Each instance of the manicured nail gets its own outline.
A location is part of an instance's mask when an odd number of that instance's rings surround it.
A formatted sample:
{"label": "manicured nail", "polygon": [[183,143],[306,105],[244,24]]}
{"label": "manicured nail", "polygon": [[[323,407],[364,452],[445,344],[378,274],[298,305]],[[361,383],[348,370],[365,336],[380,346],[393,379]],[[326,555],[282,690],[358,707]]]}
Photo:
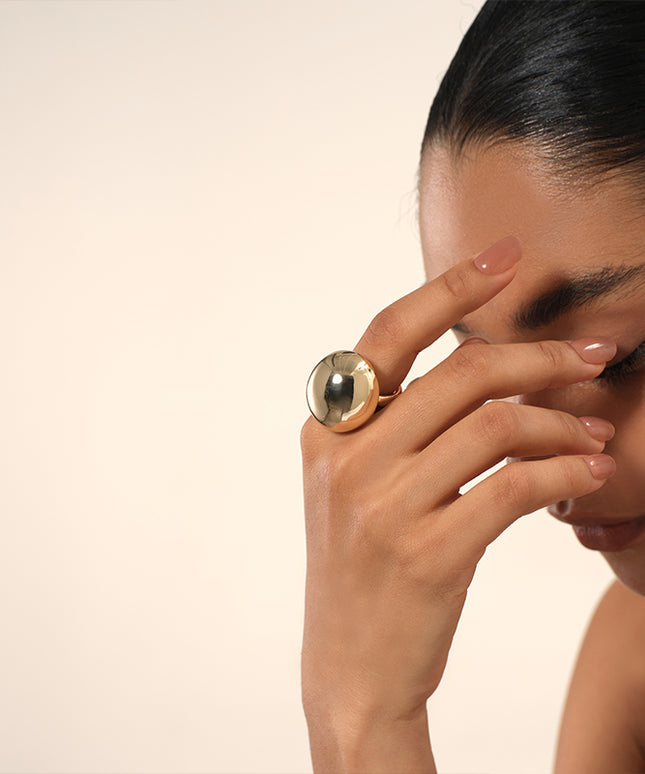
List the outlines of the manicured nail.
{"label": "manicured nail", "polygon": [[603,419],[595,417],[579,417],[580,421],[584,424],[590,436],[594,439],[603,442],[607,441],[614,437],[615,433],[615,428],[611,423]]}
{"label": "manicured nail", "polygon": [[617,346],[615,342],[608,338],[602,337],[584,338],[573,341],[567,341],[571,346],[584,361],[590,364],[598,365],[610,361],[615,355],[617,350]]}
{"label": "manicured nail", "polygon": [[593,477],[598,480],[603,480],[612,476],[616,470],[616,464],[612,457],[604,454],[600,454],[596,455],[585,456],[584,459],[588,466]]}
{"label": "manicured nail", "polygon": [[477,256],[474,261],[475,266],[484,274],[492,275],[501,274],[509,269],[518,262],[521,256],[521,243],[517,237],[513,235],[509,235],[490,246]]}

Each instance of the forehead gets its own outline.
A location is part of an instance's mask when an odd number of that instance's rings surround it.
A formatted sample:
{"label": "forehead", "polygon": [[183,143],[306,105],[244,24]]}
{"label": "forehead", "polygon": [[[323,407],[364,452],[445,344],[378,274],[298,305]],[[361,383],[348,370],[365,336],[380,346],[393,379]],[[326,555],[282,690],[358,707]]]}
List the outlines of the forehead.
{"label": "forehead", "polygon": [[527,147],[517,143],[505,143],[480,151],[470,149],[456,160],[442,147],[429,148],[424,155],[420,172],[419,199],[419,218],[421,242],[427,278],[432,279],[460,260],[475,255],[497,240],[511,233],[518,236],[523,245],[523,257],[513,282],[487,305],[463,319],[472,330],[500,338],[508,337],[508,326],[503,324],[521,304],[577,273],[596,270],[600,267],[637,265],[645,260],[645,207],[637,202],[633,189],[618,174],[591,188],[560,183]]}

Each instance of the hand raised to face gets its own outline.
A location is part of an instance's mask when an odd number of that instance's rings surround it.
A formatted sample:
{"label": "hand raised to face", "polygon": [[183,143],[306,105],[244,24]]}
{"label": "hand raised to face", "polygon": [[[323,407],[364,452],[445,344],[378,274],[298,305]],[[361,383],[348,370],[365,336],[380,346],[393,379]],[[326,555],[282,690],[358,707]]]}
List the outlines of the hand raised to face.
{"label": "hand raised to face", "polygon": [[[496,400],[509,396],[594,379],[617,351],[612,341],[588,339],[576,342],[554,341],[499,345],[476,342],[460,347],[357,430],[338,436],[310,418],[301,430],[307,537],[307,580],[305,626],[302,657],[304,709],[313,714],[324,706],[354,720],[367,717],[409,718],[425,710],[425,702],[439,684],[470,581],[488,544],[519,517],[557,501],[595,492],[614,471],[613,459],[601,453],[612,428],[601,419],[587,424],[566,412]],[[373,364],[383,393],[394,391],[403,381],[418,354],[469,312],[485,304],[512,281],[522,248],[516,237],[505,238],[474,259],[463,260],[432,281],[393,303],[376,316],[354,349]],[[460,496],[459,489],[505,457],[523,458],[508,464]]]}

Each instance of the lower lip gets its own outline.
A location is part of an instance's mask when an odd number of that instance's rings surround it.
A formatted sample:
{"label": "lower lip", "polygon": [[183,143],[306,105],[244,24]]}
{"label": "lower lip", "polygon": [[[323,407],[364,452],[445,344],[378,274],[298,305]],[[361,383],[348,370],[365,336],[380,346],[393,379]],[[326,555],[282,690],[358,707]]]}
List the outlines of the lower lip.
{"label": "lower lip", "polygon": [[613,552],[620,551],[626,548],[645,532],[645,515],[636,519],[612,525],[572,525],[576,536],[582,545],[589,549],[607,552]]}

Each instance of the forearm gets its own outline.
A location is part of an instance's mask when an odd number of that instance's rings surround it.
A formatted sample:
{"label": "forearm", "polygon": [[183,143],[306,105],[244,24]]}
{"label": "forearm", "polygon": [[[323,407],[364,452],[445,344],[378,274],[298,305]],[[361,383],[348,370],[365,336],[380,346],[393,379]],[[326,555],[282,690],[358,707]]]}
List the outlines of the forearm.
{"label": "forearm", "polygon": [[308,713],[307,718],[314,774],[437,774],[431,748],[426,713],[424,709],[416,718],[408,720],[356,719],[343,718],[342,713]]}

